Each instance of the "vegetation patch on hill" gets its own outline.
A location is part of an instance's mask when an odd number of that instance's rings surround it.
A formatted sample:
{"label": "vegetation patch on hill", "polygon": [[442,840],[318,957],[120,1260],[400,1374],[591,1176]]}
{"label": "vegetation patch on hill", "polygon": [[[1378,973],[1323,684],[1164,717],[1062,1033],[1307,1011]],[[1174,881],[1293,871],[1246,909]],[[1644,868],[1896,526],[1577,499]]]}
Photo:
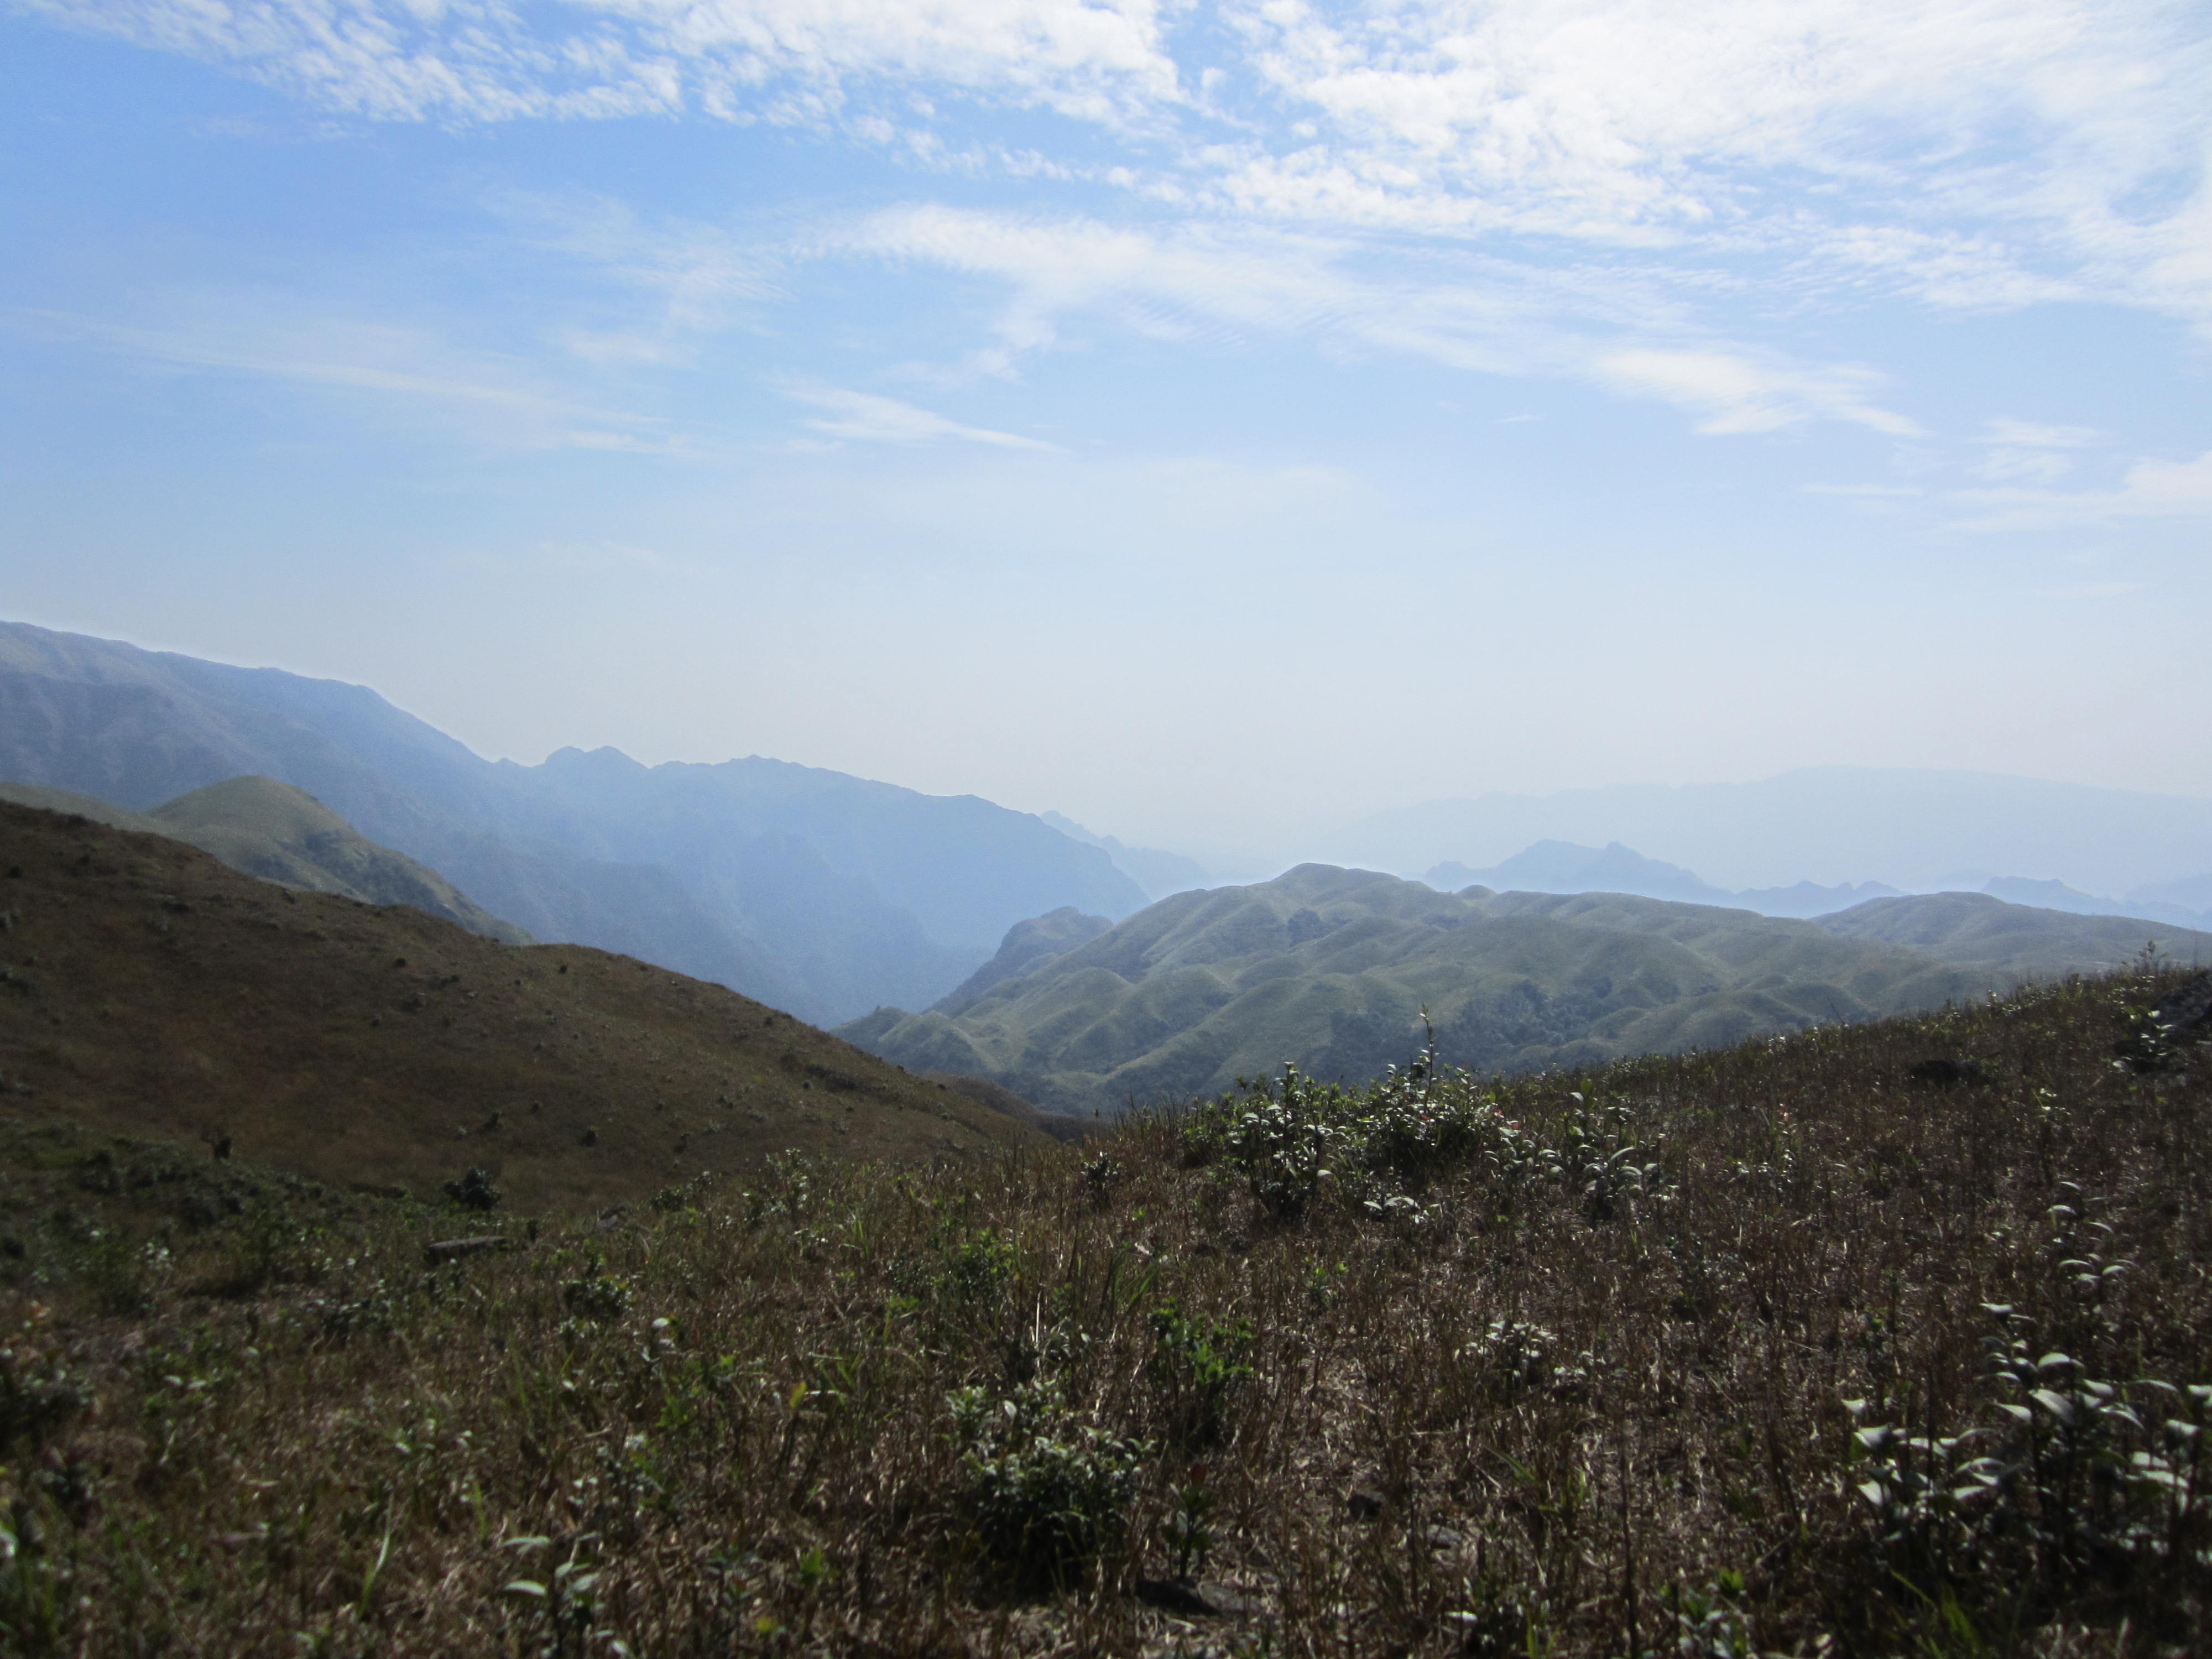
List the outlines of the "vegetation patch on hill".
{"label": "vegetation patch on hill", "polygon": [[925,1160],[1036,1139],[1036,1130],[725,988],[583,946],[508,946],[404,906],[378,907],[256,881],[178,842],[0,803],[0,1107],[18,1103],[107,1133],[199,1140],[330,1184],[400,1185],[426,1194],[480,1168],[513,1207],[607,1206],[707,1171],[729,1172],[792,1152]]}
{"label": "vegetation patch on hill", "polygon": [[1723,1050],[1486,1082],[1419,1058],[1371,1088],[1334,1089],[1290,1074],[1069,1147],[1043,1146],[958,1171],[794,1158],[607,1219],[552,1215],[481,1252],[453,1248],[467,1214],[265,1180],[204,1194],[215,1213],[188,1220],[156,1149],[29,1126],[0,1136],[10,1219],[0,1244],[0,1644],[21,1654],[1208,1653],[1454,1655],[2185,1655],[2212,1639],[2212,1037],[2206,976],[2154,967],[1905,1018],[1749,1041]]}

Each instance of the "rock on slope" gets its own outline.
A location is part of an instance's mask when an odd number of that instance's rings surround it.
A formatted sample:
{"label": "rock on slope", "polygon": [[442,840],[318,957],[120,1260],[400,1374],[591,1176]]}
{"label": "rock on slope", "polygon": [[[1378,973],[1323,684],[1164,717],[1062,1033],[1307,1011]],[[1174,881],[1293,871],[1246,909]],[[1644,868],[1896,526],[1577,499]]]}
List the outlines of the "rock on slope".
{"label": "rock on slope", "polygon": [[701,1171],[739,1170],[785,1150],[920,1159],[1044,1141],[1031,1129],[724,988],[581,946],[504,945],[413,909],[287,889],[242,875],[182,842],[13,805],[0,805],[0,1111],[64,1115],[100,1133],[183,1139],[228,1134],[239,1155],[332,1183],[398,1183],[427,1193],[473,1165],[489,1168],[513,1206],[596,1205],[636,1198]]}

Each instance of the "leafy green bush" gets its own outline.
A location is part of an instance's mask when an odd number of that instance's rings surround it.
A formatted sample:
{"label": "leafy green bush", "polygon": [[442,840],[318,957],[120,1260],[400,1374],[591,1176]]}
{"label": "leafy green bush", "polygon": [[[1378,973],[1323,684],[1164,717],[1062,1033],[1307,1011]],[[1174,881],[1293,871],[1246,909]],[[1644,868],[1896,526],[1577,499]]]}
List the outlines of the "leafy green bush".
{"label": "leafy green bush", "polygon": [[[2212,1493],[2203,1458],[2203,1431],[2212,1412],[2212,1386],[2179,1388],[2152,1378],[2120,1385],[2092,1378],[2073,1358],[2056,1351],[2038,1356],[2011,1330],[1990,1342],[1993,1416],[1954,1436],[1939,1436],[1875,1420],[1868,1400],[1844,1402],[1860,1423],[1852,1441],[1861,1474],[1856,1489],[1875,1516],[1877,1551],[1892,1575],[1929,1603],[2015,1625],[2034,1623],[2055,1601],[2090,1589],[2202,1581],[2212,1565]],[[2014,1329],[2025,1322],[2007,1305],[1990,1304],[1990,1311]]]}
{"label": "leafy green bush", "polygon": [[1195,1164],[1222,1162],[1245,1172],[1254,1196],[1272,1216],[1286,1220],[1301,1213],[1328,1184],[1342,1184],[1385,1213],[1395,1189],[1474,1158],[1493,1144],[1504,1126],[1492,1097],[1465,1073],[1438,1070],[1431,1056],[1361,1090],[1316,1083],[1286,1064],[1280,1079],[1244,1082],[1240,1090],[1194,1112],[1183,1129],[1188,1160]]}
{"label": "leafy green bush", "polygon": [[1001,1399],[979,1386],[956,1390],[948,1402],[963,1454],[965,1503],[987,1558],[1009,1575],[1014,1588],[1030,1591],[1067,1583],[1122,1535],[1127,1510],[1148,1446],[1078,1422],[1056,1381],[1042,1377],[1018,1386]]}
{"label": "leafy green bush", "polygon": [[1224,1437],[1229,1407],[1236,1391],[1255,1374],[1249,1359],[1255,1335],[1249,1321],[1223,1322],[1186,1315],[1172,1299],[1154,1310],[1149,1318],[1156,1345],[1148,1366],[1163,1401],[1164,1416],[1172,1438],[1184,1447],[1211,1445]]}

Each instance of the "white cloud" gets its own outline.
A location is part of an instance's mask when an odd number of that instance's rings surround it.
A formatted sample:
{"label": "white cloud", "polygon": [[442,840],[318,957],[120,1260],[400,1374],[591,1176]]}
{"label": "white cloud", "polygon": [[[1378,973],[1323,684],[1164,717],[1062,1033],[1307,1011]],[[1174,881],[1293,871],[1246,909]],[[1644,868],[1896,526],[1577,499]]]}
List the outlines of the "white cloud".
{"label": "white cloud", "polygon": [[[2063,299],[2145,306],[2212,328],[2212,33],[2198,0],[1366,0],[1324,8],[1304,0],[586,0],[522,9],[496,0],[15,0],[33,15],[234,68],[318,106],[374,118],[457,122],[690,116],[833,131],[912,167],[991,173],[1035,192],[1074,180],[1125,193],[1121,222],[910,206],[877,215],[800,247],[757,246],[709,225],[641,225],[617,204],[514,203],[501,208],[528,237],[588,260],[643,298],[640,316],[555,334],[574,359],[598,366],[680,367],[694,337],[781,298],[781,259],[854,252],[986,276],[1008,285],[990,337],[950,378],[1011,374],[1085,313],[1158,339],[1231,344],[1249,336],[1304,337],[1329,352],[1402,354],[1477,372],[1578,377],[1688,410],[1708,433],[1753,433],[1819,417],[1902,435],[1917,428],[1874,399],[1875,374],[1743,342],[1802,311],[1901,295],[1935,307],[2008,308]],[[2005,435],[1996,423],[1979,470],[1990,483],[2053,484],[2073,444]],[[1050,110],[1087,130],[1030,122],[1011,143],[1007,110]]]}
{"label": "white cloud", "polygon": [[830,412],[825,416],[805,418],[801,423],[810,429],[836,439],[908,445],[956,441],[1004,448],[1044,452],[1056,452],[1057,446],[1016,434],[962,424],[941,415],[887,397],[835,388],[788,387],[785,395]]}
{"label": "white cloud", "polygon": [[1787,258],[1816,286],[1845,289],[1874,278],[1945,304],[2013,305],[2066,293],[2114,294],[2212,316],[2212,212],[2200,171],[2212,127],[2212,46],[2200,7],[2173,0],[1712,0],[1659,6],[1632,0],[1443,0],[1325,15],[1303,0],[1236,6],[1257,70],[1290,110],[1319,115],[1311,142],[1254,140],[1219,178],[1223,198],[1251,210],[1345,222],[1480,228]]}

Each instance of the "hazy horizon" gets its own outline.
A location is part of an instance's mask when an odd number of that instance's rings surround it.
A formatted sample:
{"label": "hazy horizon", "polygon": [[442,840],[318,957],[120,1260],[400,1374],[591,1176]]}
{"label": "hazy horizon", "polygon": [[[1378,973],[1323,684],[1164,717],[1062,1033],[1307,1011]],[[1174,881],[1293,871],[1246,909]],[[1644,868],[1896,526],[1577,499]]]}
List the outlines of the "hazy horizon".
{"label": "hazy horizon", "polygon": [[2212,26],[2182,3],[1879,5],[1369,4],[743,0],[516,9],[277,0],[248,12],[149,0],[11,0],[0,9],[0,192],[15,254],[0,276],[0,529],[7,615],[189,655],[361,682],[489,757],[611,745],[646,763],[759,754],[1039,812],[1205,860],[1312,842],[1345,818],[1440,799],[1749,781],[1824,765],[1948,769],[2212,797],[2211,562]]}
{"label": "hazy horizon", "polygon": [[[1244,842],[1217,844],[1166,838],[1152,846],[1206,863],[1207,885],[1265,882],[1304,862],[1376,869],[1418,878],[1434,865],[1499,863],[1544,841],[1598,848],[1617,841],[1729,890],[1881,881],[1912,893],[1978,888],[1992,877],[2057,879],[2118,897],[2135,888],[2180,878],[2212,876],[2212,799],[2170,792],[2110,793],[2097,786],[1971,770],[1810,766],[1754,779],[1587,787],[1541,793],[1493,791],[1387,804],[1366,800],[1297,828],[1271,829],[1257,816]],[[640,768],[762,759],[817,767],[801,756],[732,755],[647,761],[608,744]],[[994,802],[1088,834],[1117,835],[1117,825],[1079,823],[1050,807]],[[590,752],[570,744],[532,759],[485,755],[457,733],[445,732],[481,759],[540,767],[556,754]],[[2163,823],[2116,824],[2113,812],[2160,808]],[[1944,840],[1922,826],[1940,819],[1949,832],[1951,852],[1929,852]],[[914,790],[918,786],[894,775],[873,780]],[[270,664],[234,663],[227,666],[287,672]],[[1147,843],[1121,834],[1133,849]]]}

